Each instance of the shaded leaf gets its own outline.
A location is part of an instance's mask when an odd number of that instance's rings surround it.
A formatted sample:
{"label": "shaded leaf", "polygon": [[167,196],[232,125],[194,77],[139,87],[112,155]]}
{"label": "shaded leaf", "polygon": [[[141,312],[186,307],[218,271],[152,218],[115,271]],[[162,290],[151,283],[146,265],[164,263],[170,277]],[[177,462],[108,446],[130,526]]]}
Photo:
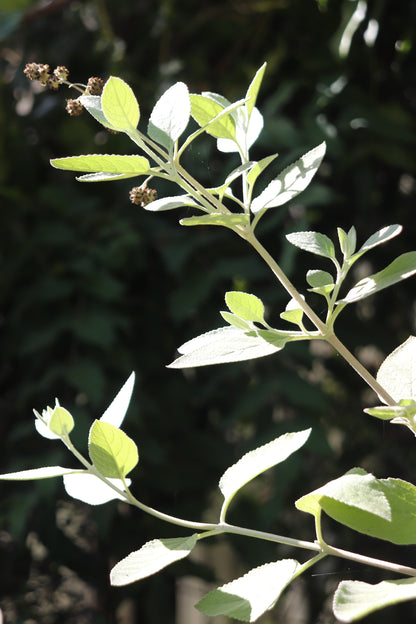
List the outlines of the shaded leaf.
{"label": "shaded leaf", "polygon": [[353,225],[347,234],[342,228],[337,228],[338,237],[341,250],[345,259],[349,259],[355,251],[356,247],[356,231]]}
{"label": "shaded leaf", "polygon": [[197,541],[197,535],[195,534],[184,538],[176,538],[156,539],[146,543],[137,551],[131,553],[112,568],[110,575],[110,581],[112,586],[122,586],[142,579],[154,574],[162,569],[175,562],[188,556],[195,546]]}

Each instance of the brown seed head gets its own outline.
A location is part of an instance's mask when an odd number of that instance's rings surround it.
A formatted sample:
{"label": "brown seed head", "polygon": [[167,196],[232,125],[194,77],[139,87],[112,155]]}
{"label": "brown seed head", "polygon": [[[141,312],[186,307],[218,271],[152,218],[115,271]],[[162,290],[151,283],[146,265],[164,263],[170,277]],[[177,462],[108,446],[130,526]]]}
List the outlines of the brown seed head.
{"label": "brown seed head", "polygon": [[86,90],[86,94],[91,95],[101,95],[101,94],[103,90],[104,83],[102,79],[97,77],[90,77],[88,81]]}
{"label": "brown seed head", "polygon": [[68,78],[69,74],[69,70],[64,66],[59,66],[54,69],[53,73],[56,78],[60,81],[66,81]]}
{"label": "brown seed head", "polygon": [[79,100],[77,99],[68,99],[67,101],[66,108],[67,112],[72,116],[79,116],[83,111],[83,106]]}

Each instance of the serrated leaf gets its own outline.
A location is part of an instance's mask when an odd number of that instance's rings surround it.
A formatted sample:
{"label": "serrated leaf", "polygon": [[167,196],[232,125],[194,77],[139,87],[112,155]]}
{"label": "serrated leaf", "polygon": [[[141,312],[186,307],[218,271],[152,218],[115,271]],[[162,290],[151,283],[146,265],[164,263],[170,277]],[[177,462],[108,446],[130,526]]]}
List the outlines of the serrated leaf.
{"label": "serrated leaf", "polygon": [[267,167],[270,164],[278,157],[278,153],[271,155],[264,158],[255,164],[247,175],[247,181],[250,185],[254,185],[254,184],[258,177]]}
{"label": "serrated leaf", "polygon": [[381,365],[376,376],[377,380],[384,389],[397,401],[401,399],[416,399],[416,337],[411,336],[392,352],[387,357]]}
{"label": "serrated leaf", "polygon": [[307,252],[333,259],[335,256],[335,249],[331,240],[325,235],[317,232],[309,231],[302,232],[296,232],[286,235],[287,240],[292,244]]}
{"label": "serrated leaf", "polygon": [[176,538],[156,539],[146,543],[137,551],[131,553],[113,567],[110,574],[110,581],[112,586],[122,586],[142,579],[152,575],[171,564],[188,556],[195,546],[197,541],[197,534],[182,538]]}
{"label": "serrated leaf", "polygon": [[371,249],[387,241],[400,234],[403,229],[401,225],[396,224],[387,226],[378,231],[367,239],[367,240],[362,246],[355,254],[351,256],[350,261],[354,262],[366,252]]}
{"label": "serrated leaf", "polygon": [[101,96],[86,95],[78,97],[78,99],[87,111],[100,123],[105,127],[112,130],[117,130],[114,126],[108,122],[103,112],[101,102]]}
{"label": "serrated leaf", "polygon": [[348,473],[296,501],[296,507],[301,510],[316,515],[322,510],[335,520],[359,532],[397,544],[416,544],[416,487],[409,483],[398,479],[377,479],[371,474],[364,474],[361,470],[359,474]]}
{"label": "serrated leaf", "polygon": [[167,367],[170,368],[184,368],[242,361],[266,356],[277,352],[283,348],[272,344],[258,335],[248,335],[235,327],[227,326],[206,333],[183,344],[178,350],[182,355]]}
{"label": "serrated leaf", "polygon": [[62,407],[58,405],[54,408],[49,421],[49,427],[50,431],[60,437],[68,435],[74,427],[74,421],[72,416],[69,411]]}
{"label": "serrated leaf", "polygon": [[[68,495],[75,499],[91,505],[100,505],[113,500],[125,500],[125,497],[115,491],[112,487],[96,476],[86,471],[74,471],[70,474],[65,474],[63,480],[65,489]],[[124,491],[124,483],[119,479],[108,479],[109,482],[114,485],[120,490]],[[125,479],[126,484],[130,485],[131,479]]]}
{"label": "serrated leaf", "polygon": [[310,434],[311,429],[283,434],[274,440],[254,450],[247,453],[236,463],[226,470],[219,482],[219,487],[223,495],[226,502],[229,503],[238,490],[251,480],[266,470],[282,462],[305,444]]}
{"label": "serrated leaf", "polygon": [[137,447],[133,440],[116,427],[108,423],[95,420],[91,428],[89,435],[89,455],[94,465],[103,476],[111,478],[123,478],[138,464],[138,454]]}
{"label": "serrated leaf", "polygon": [[225,301],[230,311],[237,316],[244,320],[261,323],[264,323],[264,306],[261,300],[257,296],[239,291],[228,291],[225,296]]}
{"label": "serrated leaf", "polygon": [[336,618],[341,622],[347,623],[357,621],[376,611],[386,607],[410,600],[416,599],[416,578],[405,578],[401,579],[389,580],[382,581],[376,584],[370,584],[360,581],[342,581],[339,585],[334,595],[333,606],[333,611]]}
{"label": "serrated leaf", "polygon": [[245,575],[212,591],[195,605],[197,609],[209,617],[214,617],[222,615],[230,617],[246,622],[254,622],[264,613],[273,607],[286,587],[294,577],[299,567],[298,561],[291,559],[285,559],[266,564],[252,570]]}
{"label": "serrated leaf", "polygon": [[123,131],[128,132],[136,129],[140,118],[140,112],[138,103],[132,90],[128,84],[120,78],[112,76],[105,83],[101,97],[101,105],[103,113],[109,124],[118,131]]}
{"label": "serrated leaf", "polygon": [[180,224],[186,226],[209,225],[224,226],[233,229],[237,227],[249,225],[249,216],[245,214],[228,214],[212,213],[206,215],[190,217],[187,217],[180,220]]}
{"label": "serrated leaf", "polygon": [[191,116],[207,133],[216,138],[227,138],[233,140],[235,139],[236,125],[231,112],[235,109],[235,105],[241,105],[244,101],[238,102],[229,106],[225,106],[214,99],[210,95],[198,94],[190,94],[191,108]]}
{"label": "serrated leaf", "polygon": [[113,181],[135,177],[141,174],[131,173],[122,174],[110,173],[105,173],[99,172],[97,173],[91,173],[76,177],[76,180],[82,182],[100,182]]}
{"label": "serrated leaf", "polygon": [[346,297],[341,300],[337,301],[337,304],[350,303],[358,301],[376,293],[394,284],[410,277],[416,273],[416,251],[403,254],[397,258],[383,270],[361,280],[347,293]]}
{"label": "serrated leaf", "polygon": [[244,331],[248,331],[252,330],[252,325],[248,322],[229,312],[225,311],[221,311],[220,313],[223,319],[231,325],[239,329]]}
{"label": "serrated leaf", "polygon": [[65,468],[58,466],[47,466],[49,467],[44,467],[32,469],[9,473],[0,475],[0,480],[33,480],[49,478],[61,476],[72,473],[81,472],[70,468]]}
{"label": "serrated leaf", "polygon": [[265,208],[270,208],[282,205],[294,198],[308,186],[320,165],[325,153],[326,146],[324,142],[308,152],[297,161],[288,167],[274,180],[269,184],[259,196],[254,199],[251,205],[252,212],[256,213]]}
{"label": "serrated leaf", "polygon": [[201,206],[195,202],[192,198],[187,195],[182,195],[178,196],[173,196],[165,197],[155,200],[144,206],[146,210],[155,212],[162,211],[170,210],[181,207],[189,206],[201,209]]}
{"label": "serrated leaf", "polygon": [[121,426],[130,403],[135,381],[135,373],[133,372],[129,377],[109,406],[101,416],[100,421],[108,423],[118,428]]}
{"label": "serrated leaf", "polygon": [[246,105],[249,118],[256,103],[257,97],[263,78],[267,64],[268,63],[264,63],[258,70],[249,86],[246,96],[247,100]]}
{"label": "serrated leaf", "polygon": [[149,121],[148,128],[148,136],[168,149],[175,143],[187,127],[189,121],[191,110],[191,105],[190,98],[187,86],[182,82],[177,82],[172,86],[162,95],[153,108]]}
{"label": "serrated leaf", "polygon": [[136,155],[126,155],[93,154],[51,159],[50,164],[57,169],[84,172],[121,174],[124,178],[125,174],[130,174],[126,177],[132,176],[148,174],[150,170],[149,161],[144,157]]}

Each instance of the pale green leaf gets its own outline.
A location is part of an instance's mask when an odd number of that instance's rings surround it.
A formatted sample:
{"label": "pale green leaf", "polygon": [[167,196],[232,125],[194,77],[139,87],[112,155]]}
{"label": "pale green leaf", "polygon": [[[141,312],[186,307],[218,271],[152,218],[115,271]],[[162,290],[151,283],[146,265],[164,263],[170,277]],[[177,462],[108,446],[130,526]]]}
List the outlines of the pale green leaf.
{"label": "pale green leaf", "polygon": [[[78,471],[71,474],[65,474],[63,480],[65,489],[68,495],[75,499],[91,505],[100,505],[113,500],[126,500],[126,496],[117,492],[111,485],[117,487],[121,492],[125,491],[125,487],[121,479],[107,479],[108,483],[105,482],[98,477],[86,471]],[[128,487],[131,483],[131,479],[124,479]]]}
{"label": "pale green leaf", "polygon": [[196,608],[209,617],[216,617],[222,615],[246,622],[254,622],[264,613],[274,606],[285,588],[294,577],[299,567],[299,563],[291,558],[265,564],[252,570],[245,575],[212,591],[196,604]]}
{"label": "pale green leaf", "polygon": [[116,586],[122,586],[142,579],[152,575],[171,564],[188,556],[195,546],[197,541],[197,535],[196,534],[182,538],[176,538],[156,539],[146,543],[137,551],[131,553],[115,565],[111,571],[110,576],[111,585]]}
{"label": "pale green leaf", "polygon": [[184,368],[242,361],[266,356],[277,352],[284,347],[274,345],[257,335],[248,335],[235,327],[227,326],[206,333],[189,341],[180,347],[178,351],[183,354],[167,367],[170,368]]}
{"label": "pale green leaf", "polygon": [[138,103],[132,90],[128,84],[120,78],[112,76],[105,83],[101,97],[101,105],[103,113],[109,124],[118,131],[123,131],[128,132],[136,129],[140,118],[140,112]]}
{"label": "pale green leaf", "polygon": [[403,579],[388,580],[382,581],[377,584],[370,584],[360,581],[342,581],[339,585],[335,593],[333,603],[333,611],[336,618],[341,622],[349,623],[357,621],[374,612],[389,606],[416,599],[416,578],[401,578]]}
{"label": "pale green leaf", "polygon": [[334,282],[333,278],[331,274],[325,271],[321,270],[309,270],[306,275],[306,279],[309,285],[313,288],[321,288],[327,286],[334,286]]}
{"label": "pale green leaf", "polygon": [[230,311],[237,316],[244,320],[262,323],[264,322],[264,306],[262,302],[259,298],[252,294],[245,293],[240,291],[228,291],[225,296],[225,301]]}
{"label": "pale green leaf", "polygon": [[401,399],[416,399],[416,337],[410,336],[406,341],[389,354],[380,367],[377,374],[377,380],[384,389],[397,401]]}
{"label": "pale green leaf", "polygon": [[247,453],[236,463],[226,470],[219,482],[219,487],[224,497],[225,501],[229,503],[238,490],[251,480],[266,470],[282,462],[305,444],[310,434],[311,429],[283,434],[274,440],[254,450]]}
{"label": "pale green leaf", "polygon": [[325,153],[326,145],[323,143],[312,150],[308,152],[297,161],[288,167],[274,180],[267,186],[261,194],[252,201],[251,208],[252,212],[256,213],[266,208],[276,207],[284,204],[294,198],[308,186],[320,165]]}
{"label": "pale green leaf", "polygon": [[245,214],[232,214],[213,213],[205,215],[184,218],[180,220],[180,224],[185,226],[208,225],[224,226],[233,229],[237,227],[243,226],[243,227],[249,224],[249,216]]}
{"label": "pale green leaf", "polygon": [[397,258],[383,270],[361,280],[347,293],[346,297],[341,300],[337,301],[338,304],[355,302],[363,299],[394,284],[410,277],[416,273],[416,251],[403,254]]}
{"label": "pale green leaf", "polygon": [[191,114],[195,121],[209,134],[217,138],[225,138],[234,140],[236,129],[235,121],[231,113],[236,107],[244,103],[244,99],[238,102],[227,106],[220,103],[211,97],[211,94],[190,94],[191,108]]}
{"label": "pale green leaf", "polygon": [[170,210],[181,207],[190,206],[196,208],[201,209],[201,206],[194,201],[189,195],[181,195],[179,196],[171,196],[165,197],[155,200],[144,206],[145,210],[156,212]]}
{"label": "pale green leaf", "polygon": [[111,478],[123,478],[138,464],[138,453],[136,445],[127,435],[116,427],[106,422],[95,420],[90,430],[88,447],[90,457],[94,465],[103,476]]}
{"label": "pale green leaf", "polygon": [[62,407],[58,405],[54,408],[49,421],[49,427],[50,431],[60,437],[68,435],[74,427],[74,421],[72,416],[69,411]]}
{"label": "pale green leaf", "polygon": [[[284,312],[280,314],[280,318],[294,324],[301,325],[303,316],[303,311],[299,304],[296,300],[292,298],[287,305]],[[304,299],[303,295],[301,299]]]}
{"label": "pale green leaf", "polygon": [[356,247],[356,231],[353,225],[347,234],[342,228],[337,228],[338,237],[341,250],[345,259],[349,259],[355,251]]}
{"label": "pale green leaf", "polygon": [[305,251],[318,255],[333,259],[335,256],[335,249],[331,240],[325,235],[317,232],[309,231],[303,232],[296,232],[286,235],[287,240],[292,244],[300,248]]}
{"label": "pale green leaf", "polygon": [[98,154],[92,154],[52,159],[50,162],[52,166],[58,169],[83,172],[122,174],[128,174],[132,176],[141,175],[149,173],[150,169],[149,161],[144,157],[136,155],[120,155]]}
{"label": "pale green leaf", "polygon": [[254,107],[249,118],[246,107],[241,107],[235,112],[236,124],[236,129],[235,138],[231,140],[227,138],[217,138],[217,149],[222,152],[228,153],[239,152],[242,150],[244,154],[248,154],[249,149],[259,136],[263,128],[264,123],[263,116],[257,108]]}
{"label": "pale green leaf", "polygon": [[253,328],[252,324],[227,311],[221,311],[220,313],[223,319],[231,325],[235,327],[244,331],[251,331]]}
{"label": "pale green leaf", "polygon": [[76,177],[76,180],[80,182],[100,182],[113,181],[135,177],[142,174],[132,173],[124,173],[120,174],[114,173],[107,173],[100,172],[96,173],[91,173]]}
{"label": "pale green leaf", "polygon": [[60,467],[61,466],[47,466],[49,467],[44,467],[32,469],[9,473],[0,475],[0,480],[33,480],[49,478],[61,476],[82,471],[77,471],[73,469]]}
{"label": "pale green leaf", "polygon": [[250,116],[256,103],[257,97],[263,78],[266,69],[267,63],[264,63],[259,69],[256,73],[252,81],[249,86],[246,96],[247,100],[246,105],[249,117]]}
{"label": "pale green leaf", "polygon": [[258,177],[278,156],[277,153],[266,157],[261,160],[255,164],[247,175],[247,181],[250,185],[254,185],[254,184]]}
{"label": "pale green leaf", "polygon": [[148,136],[168,149],[175,143],[187,127],[189,121],[191,110],[190,98],[187,86],[182,82],[177,82],[168,89],[160,98],[155,105],[151,114],[148,126]]}
{"label": "pale green leaf", "polygon": [[133,372],[129,377],[109,406],[101,416],[100,421],[108,423],[118,428],[121,426],[130,403],[135,381],[135,373]]}
{"label": "pale green leaf", "polygon": [[394,225],[387,226],[378,231],[367,239],[367,240],[357,252],[350,259],[351,262],[354,262],[366,252],[371,249],[387,241],[400,234],[403,229],[401,225],[394,224]]}
{"label": "pale green leaf", "polygon": [[101,102],[101,96],[86,95],[78,97],[78,99],[87,111],[100,123],[105,127],[112,130],[117,130],[114,126],[108,122],[103,112]]}

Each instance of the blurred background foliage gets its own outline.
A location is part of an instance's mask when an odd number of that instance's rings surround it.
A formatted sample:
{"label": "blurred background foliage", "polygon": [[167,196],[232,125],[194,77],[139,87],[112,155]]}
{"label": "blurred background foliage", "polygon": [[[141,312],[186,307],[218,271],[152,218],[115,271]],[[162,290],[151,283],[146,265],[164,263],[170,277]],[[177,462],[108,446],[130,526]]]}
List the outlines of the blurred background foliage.
{"label": "blurred background foliage", "polygon": [[[242,97],[258,66],[269,63],[258,102],[266,125],[252,152],[253,159],[280,152],[271,175],[325,138],[328,145],[327,157],[311,187],[291,205],[271,212],[262,222],[261,239],[303,292],[308,268],[329,268],[285,243],[284,233],[310,228],[336,237],[336,227],[356,226],[360,242],[386,224],[402,223],[405,234],[368,256],[355,277],[380,269],[416,241],[414,206],[416,190],[416,74],[415,43],[416,1],[396,3],[381,0],[213,0],[205,4],[185,0],[0,0],[0,314],[2,341],[0,368],[1,392],[1,472],[50,464],[70,465],[71,458],[60,448],[34,434],[32,408],[41,410],[57,396],[76,418],[75,440],[84,450],[88,427],[100,415],[133,369],[138,377],[125,428],[138,444],[141,461],[133,476],[135,494],[148,504],[172,514],[197,520],[211,517],[219,507],[216,485],[224,470],[248,450],[287,431],[313,426],[311,442],[297,456],[245,489],[230,514],[235,523],[312,540],[311,521],[294,510],[294,499],[357,464],[381,477],[392,476],[415,481],[414,442],[407,431],[370,420],[361,410],[376,400],[338,357],[320,345],[290,345],[279,355],[262,360],[181,372],[166,369],[181,342],[222,324],[219,315],[225,291],[240,288],[264,298],[271,322],[277,324],[288,298],[262,264],[232,232],[206,228],[180,228],[177,213],[150,214],[128,203],[129,182],[79,185],[73,175],[51,169],[49,158],[90,152],[129,153],[133,149],[124,135],[108,135],[87,115],[74,119],[65,114],[65,99],[73,94],[62,89],[56,93],[39,88],[22,74],[25,64],[33,61],[68,66],[71,80],[85,83],[90,76],[120,75],[132,86],[140,102],[143,127],[159,94],[180,79],[194,92],[211,89],[233,100]],[[59,480],[2,485],[0,504],[0,606],[8,623],[175,622],[175,579],[194,574],[215,582],[215,567],[205,560],[179,563],[155,577],[126,588],[109,589],[108,572],[112,564],[149,539],[184,534],[115,502],[93,509],[67,499]],[[416,329],[415,285],[412,280],[350,308],[338,322],[339,335],[374,373],[384,357]],[[385,578],[381,572],[350,568],[344,562],[330,561],[318,576],[303,581],[294,612],[279,607],[263,621],[333,622],[327,594],[343,576],[371,581]],[[210,137],[195,141],[184,162],[205,185],[217,185],[236,164],[232,157],[217,153]],[[368,540],[328,523],[327,539],[348,548],[413,565],[412,549],[400,550]],[[301,553],[241,538],[228,540],[240,572],[283,555],[303,558]],[[415,617],[414,605],[403,605],[394,614]],[[155,182],[160,197],[173,189]],[[392,612],[378,613],[377,622],[388,622]],[[322,301],[310,297],[318,313],[324,313]]]}

